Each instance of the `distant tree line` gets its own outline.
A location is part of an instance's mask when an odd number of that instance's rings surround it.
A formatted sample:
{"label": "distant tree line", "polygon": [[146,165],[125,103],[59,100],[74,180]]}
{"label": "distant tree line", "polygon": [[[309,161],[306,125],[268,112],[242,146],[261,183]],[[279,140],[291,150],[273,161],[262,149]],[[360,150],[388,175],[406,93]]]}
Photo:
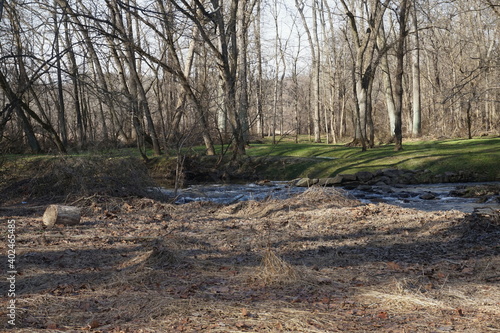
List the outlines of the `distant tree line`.
{"label": "distant tree line", "polygon": [[454,0],[439,2],[428,0],[191,0],[50,0],[46,1],[0,0],[0,152],[31,152],[82,150],[103,147],[136,146],[146,159],[146,148],[152,148],[156,155],[203,143],[211,156],[220,144],[235,156],[245,154],[247,142],[266,136],[291,135],[309,134],[313,142],[349,142],[367,149],[381,142],[394,142],[396,150],[402,149],[402,137],[437,136],[459,137],[498,133],[500,118],[500,8],[494,0]]}

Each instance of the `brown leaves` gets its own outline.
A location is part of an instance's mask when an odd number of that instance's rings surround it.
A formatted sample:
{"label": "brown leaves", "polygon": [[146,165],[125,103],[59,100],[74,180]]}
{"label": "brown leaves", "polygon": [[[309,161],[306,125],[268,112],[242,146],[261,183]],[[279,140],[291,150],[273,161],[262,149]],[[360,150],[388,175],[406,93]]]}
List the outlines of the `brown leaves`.
{"label": "brown leaves", "polygon": [[240,321],[236,323],[235,326],[240,329],[249,329],[250,327],[247,323]]}
{"label": "brown leaves", "polygon": [[241,311],[241,315],[244,317],[249,317],[250,315],[250,313],[247,308],[243,308]]}
{"label": "brown leaves", "polygon": [[126,202],[121,206],[123,207],[121,207],[123,211],[127,212],[131,212],[135,210],[135,207],[127,202]]}
{"label": "brown leaves", "polygon": [[117,212],[105,210],[104,213],[104,219],[114,219],[118,218],[117,214],[116,214]]}
{"label": "brown leaves", "polygon": [[398,263],[394,262],[387,262],[387,267],[392,270],[399,271],[403,269]]}
{"label": "brown leaves", "polygon": [[387,312],[386,311],[382,311],[377,314],[377,318],[386,320],[387,318],[388,320],[389,316]]}
{"label": "brown leaves", "polygon": [[95,320],[91,320],[87,325],[85,329],[90,330],[97,328],[101,326],[101,324],[98,320],[94,319]]}
{"label": "brown leaves", "polygon": [[57,324],[53,321],[47,321],[46,325],[46,329],[54,330],[58,328]]}
{"label": "brown leaves", "polygon": [[[312,195],[306,206],[297,199],[285,207],[282,202],[246,203],[235,216],[223,212],[226,207],[199,204],[173,207],[140,199],[99,203],[99,210],[86,216],[84,225],[61,233],[45,234],[47,241],[34,247],[31,238],[39,224],[34,222],[18,230],[24,270],[22,298],[29,316],[20,317],[26,327],[117,332],[154,332],[239,331],[263,332],[284,331],[296,332],[319,331],[419,331],[425,326],[432,330],[452,324],[455,330],[484,331],[485,327],[497,328],[492,315],[500,305],[497,300],[500,290],[497,283],[489,283],[485,278],[498,276],[495,248],[482,258],[471,255],[485,247],[463,248],[456,243],[457,236],[450,228],[460,222],[451,212],[446,215],[400,209],[385,204],[351,207],[332,208],[335,203],[314,202]],[[266,219],[252,218],[247,215],[267,211]],[[42,319],[48,310],[57,323]],[[168,235],[163,227],[168,223]]]}
{"label": "brown leaves", "polygon": [[50,291],[51,294],[59,296],[64,295],[71,294],[75,294],[79,288],[73,285],[67,284],[61,284],[51,290]]}

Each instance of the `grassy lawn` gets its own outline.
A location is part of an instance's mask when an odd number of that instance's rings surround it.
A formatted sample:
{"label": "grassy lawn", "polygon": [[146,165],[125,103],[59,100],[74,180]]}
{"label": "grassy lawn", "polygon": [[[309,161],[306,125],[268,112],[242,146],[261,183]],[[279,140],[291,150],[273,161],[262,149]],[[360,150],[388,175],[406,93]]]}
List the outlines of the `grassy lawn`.
{"label": "grassy lawn", "polygon": [[[355,173],[359,171],[373,171],[388,168],[411,169],[428,169],[434,174],[463,171],[467,173],[476,173],[481,180],[500,180],[500,138],[478,138],[470,140],[460,139],[432,141],[411,141],[405,142],[403,151],[395,152],[392,145],[384,145],[362,152],[360,147],[347,147],[341,144],[315,144],[303,141],[297,144],[286,138],[274,145],[267,139],[262,143],[252,143],[247,150],[247,154],[251,159],[251,163],[247,163],[248,159],[243,158],[240,167],[255,169],[260,178],[279,180],[289,180],[300,177],[325,178],[341,173]],[[60,171],[61,164],[80,165],[85,169],[85,174],[93,172],[92,163],[108,167],[125,165],[129,169],[133,169],[132,160],[136,160],[138,167],[143,167],[140,156],[135,148],[85,152],[77,154],[59,155],[0,155],[0,183],[18,178],[32,178],[42,174]],[[149,165],[154,176],[170,177],[173,167],[175,172],[175,154],[169,154],[155,159]],[[217,158],[203,157],[198,164],[204,167],[216,168]],[[188,156],[198,153],[203,156],[204,147],[193,147],[185,151]],[[117,169],[115,173],[121,174],[122,170]],[[153,157],[152,152],[148,152],[149,157]],[[55,162],[59,167],[53,168]]]}
{"label": "grassy lawn", "polygon": [[282,142],[276,145],[267,143],[261,144],[252,144],[247,151],[249,156],[258,157],[266,156],[295,157],[303,159],[299,166],[294,167],[298,177],[328,177],[340,173],[354,173],[360,171],[373,171],[386,168],[413,169],[430,169],[433,173],[456,172],[460,171],[475,172],[486,179],[500,179],[500,138],[481,138],[469,140],[462,139],[433,141],[418,141],[405,143],[403,151],[395,152],[392,145],[381,146],[363,152],[360,148],[347,147],[343,145],[336,145]]}

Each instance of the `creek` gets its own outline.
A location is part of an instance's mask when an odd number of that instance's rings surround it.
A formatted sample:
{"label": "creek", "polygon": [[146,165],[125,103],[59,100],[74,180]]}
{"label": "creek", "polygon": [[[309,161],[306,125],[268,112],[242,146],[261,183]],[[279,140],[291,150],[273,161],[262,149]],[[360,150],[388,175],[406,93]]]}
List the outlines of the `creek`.
{"label": "creek", "polygon": [[[457,210],[470,213],[477,209],[500,209],[500,196],[491,196],[487,198],[469,198],[454,196],[453,192],[466,186],[491,184],[500,186],[500,182],[489,182],[487,183],[447,183],[412,185],[380,186],[360,186],[352,188],[343,188],[347,193],[364,203],[375,203],[382,202],[408,208],[413,208],[426,211]],[[230,204],[242,201],[254,200],[259,201],[269,199],[284,199],[303,192],[308,188],[291,186],[286,182],[268,182],[261,184],[254,183],[246,184],[222,184],[192,185],[186,188],[178,190],[176,197],[176,204],[182,204],[194,201],[210,201],[222,204]],[[174,197],[174,190],[162,188],[162,193]]]}

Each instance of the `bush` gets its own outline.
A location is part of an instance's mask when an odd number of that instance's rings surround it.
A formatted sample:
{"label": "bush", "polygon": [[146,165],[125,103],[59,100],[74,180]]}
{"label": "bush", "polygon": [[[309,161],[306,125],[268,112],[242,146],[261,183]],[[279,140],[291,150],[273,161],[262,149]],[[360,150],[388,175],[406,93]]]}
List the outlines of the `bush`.
{"label": "bush", "polygon": [[110,158],[99,156],[80,156],[72,157],[65,156],[50,158],[37,158],[32,160],[24,159],[22,165],[18,162],[12,164],[6,172],[10,174],[10,183],[6,184],[2,192],[5,198],[21,201],[54,197],[67,198],[71,197],[75,198],[85,196],[98,195],[119,197],[134,196],[142,197],[151,195],[151,188],[155,185],[148,173],[147,167],[142,160],[132,157],[120,157]]}

